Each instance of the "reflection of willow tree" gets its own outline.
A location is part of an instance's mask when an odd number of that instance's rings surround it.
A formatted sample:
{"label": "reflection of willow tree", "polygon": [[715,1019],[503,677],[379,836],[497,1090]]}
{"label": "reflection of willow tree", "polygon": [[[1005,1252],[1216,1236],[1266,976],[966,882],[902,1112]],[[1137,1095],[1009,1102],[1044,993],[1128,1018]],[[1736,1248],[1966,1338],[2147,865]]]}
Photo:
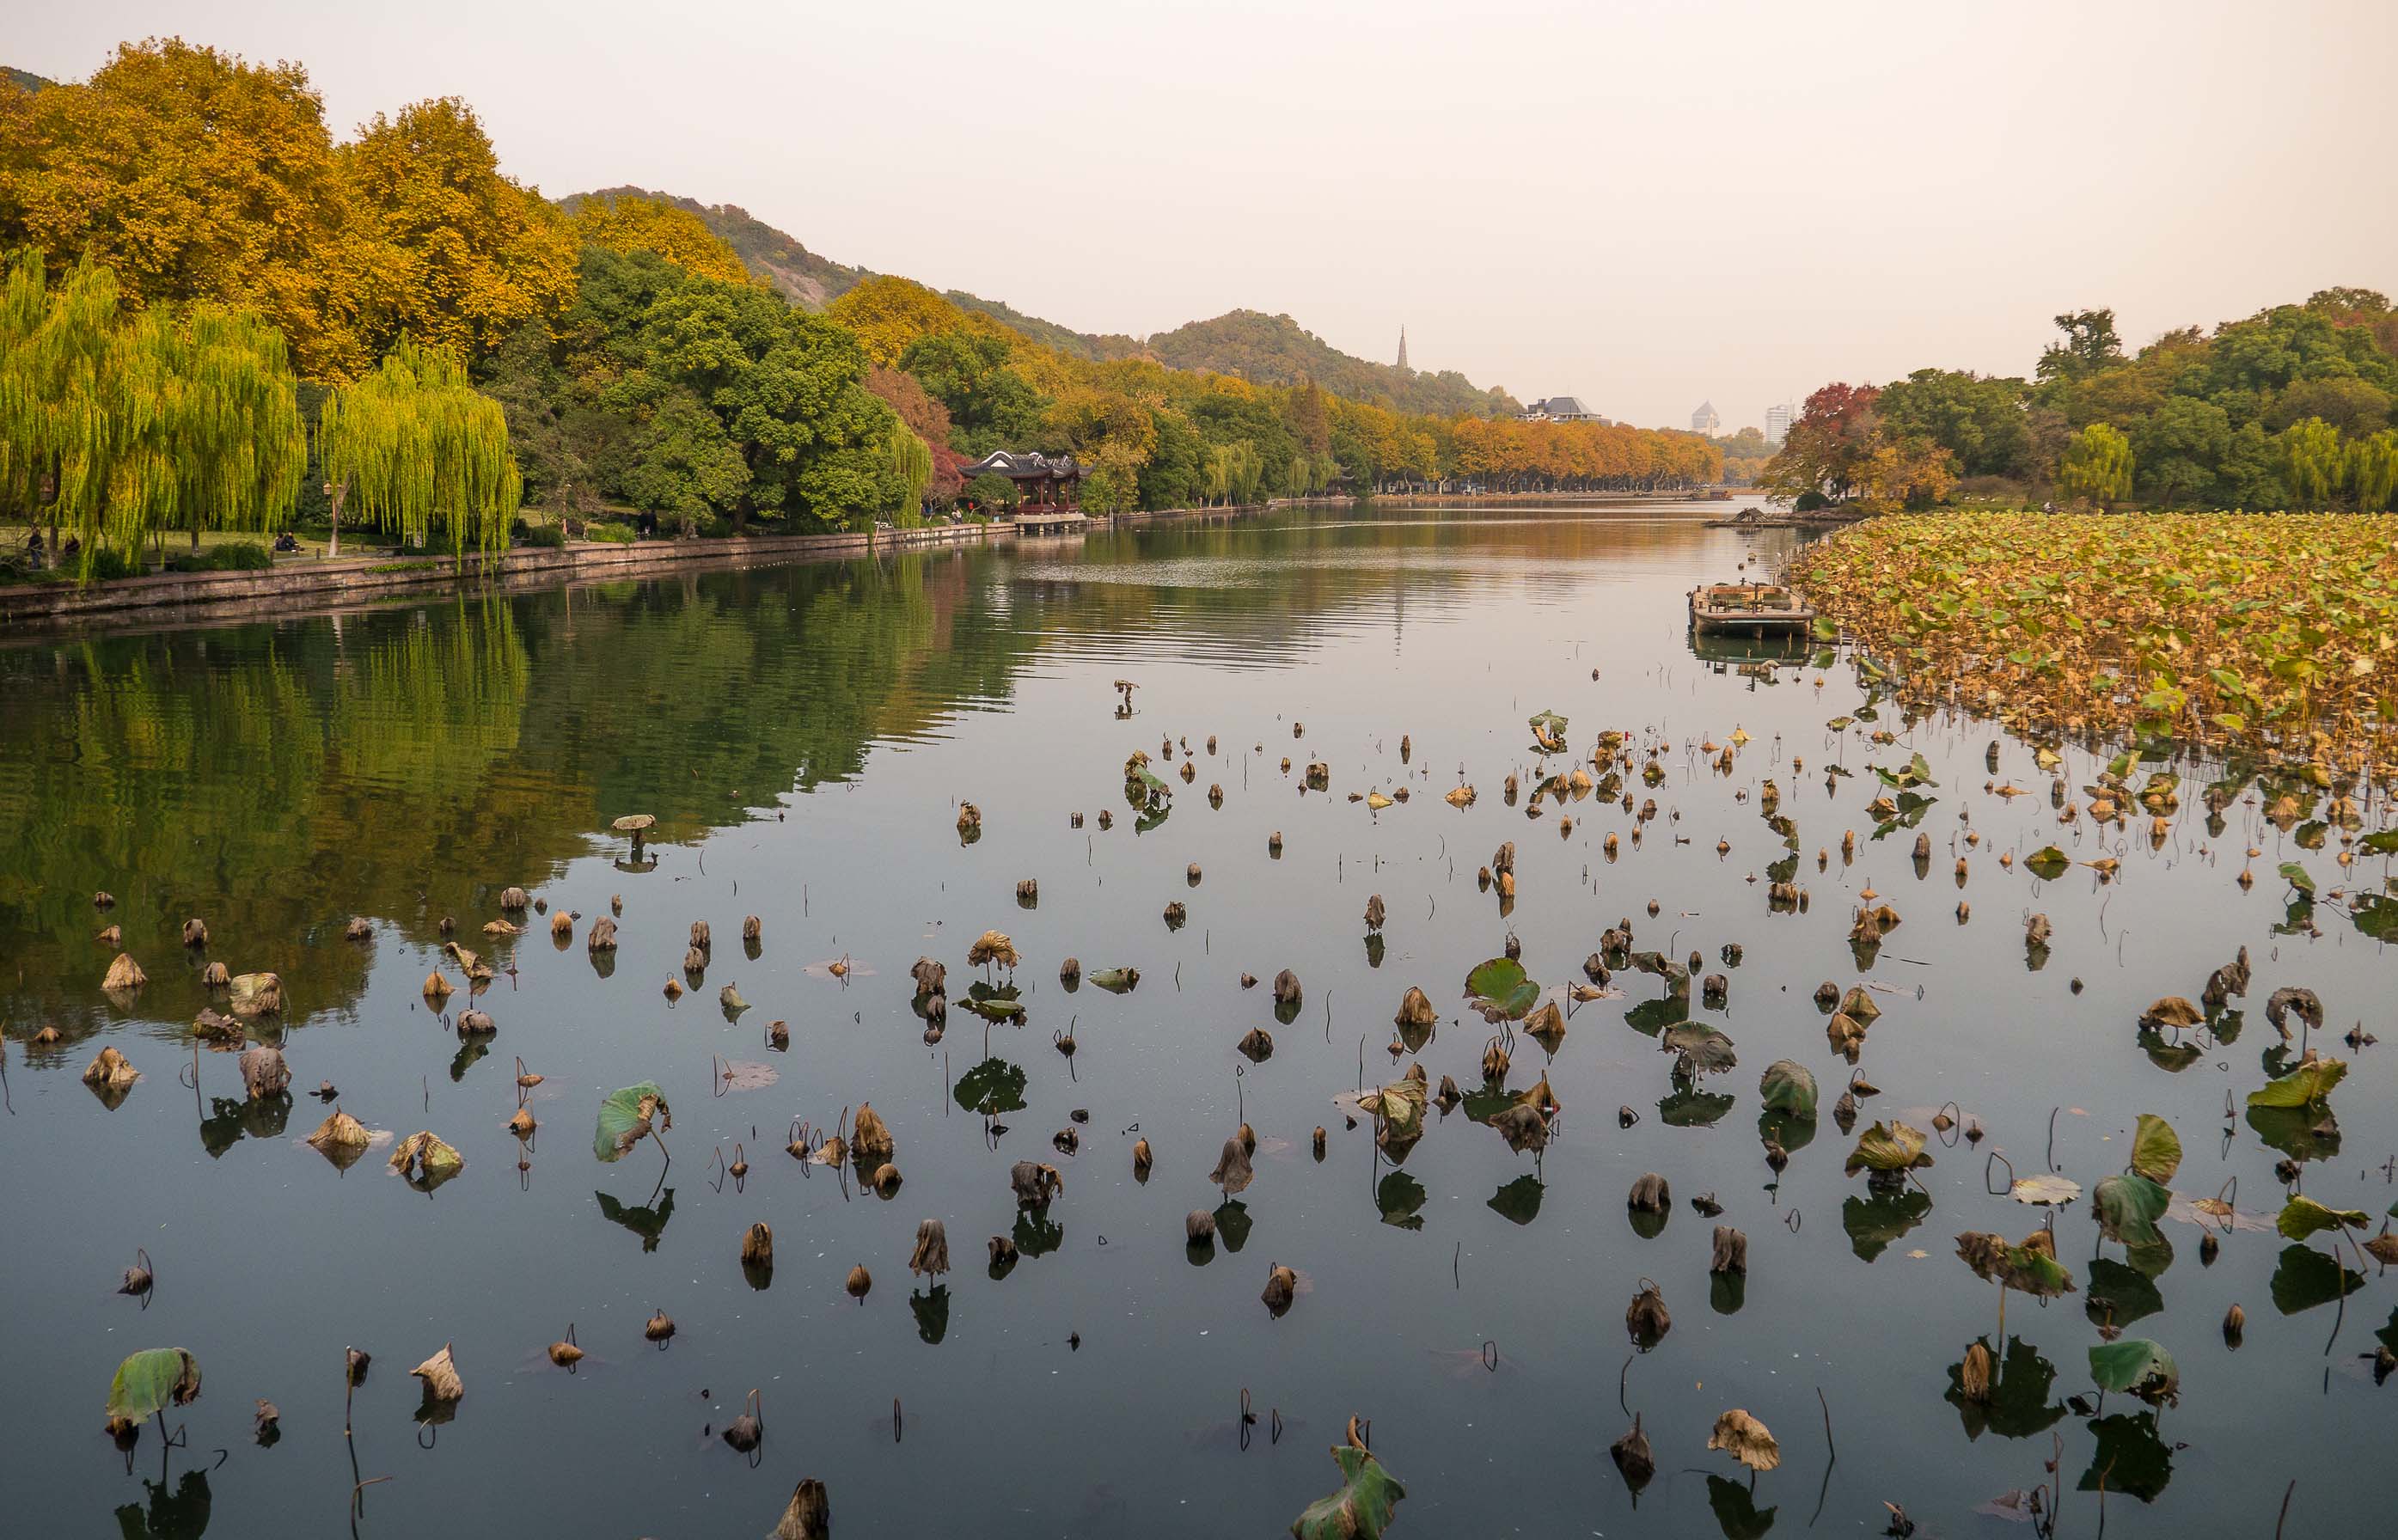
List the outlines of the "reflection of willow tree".
{"label": "reflection of willow tree", "polygon": [[[351,1001],[363,982],[366,952],[338,939],[354,912],[402,922],[428,935],[439,913],[471,911],[478,891],[573,853],[578,840],[555,825],[578,812],[574,801],[535,810],[530,789],[495,774],[514,748],[529,671],[505,605],[455,603],[423,612],[94,641],[68,649],[0,653],[18,752],[0,753],[0,837],[13,855],[0,885],[0,935],[23,966],[6,1006],[16,1022],[91,1023],[93,973],[106,958],[89,939],[101,923],[117,922],[153,976],[138,1006],[144,1017],[187,1021],[208,1000],[195,983],[200,957],[179,969],[178,927],[192,914],[209,919],[217,957],[237,971],[261,967],[283,973],[295,1017]],[[100,889],[120,895],[120,907],[98,918],[90,896]]]}

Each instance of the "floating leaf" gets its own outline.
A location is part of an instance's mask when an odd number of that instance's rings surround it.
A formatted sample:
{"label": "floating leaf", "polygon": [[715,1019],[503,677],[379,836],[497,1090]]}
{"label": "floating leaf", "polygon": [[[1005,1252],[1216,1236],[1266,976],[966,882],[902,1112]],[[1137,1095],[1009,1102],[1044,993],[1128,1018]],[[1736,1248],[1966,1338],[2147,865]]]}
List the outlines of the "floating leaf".
{"label": "floating leaf", "polygon": [[1098,987],[1112,993],[1122,994],[1129,992],[1137,986],[1139,976],[1138,970],[1129,967],[1098,971],[1089,975],[1090,981]]}
{"label": "floating leaf", "polygon": [[2034,876],[2045,880],[2053,880],[2063,876],[2071,866],[2071,860],[2057,847],[2052,845],[2043,848],[2026,859],[2024,864]]}
{"label": "floating leaf", "polygon": [[1469,974],[1465,984],[1467,1003],[1489,1023],[1522,1020],[1540,998],[1541,986],[1529,979],[1518,961],[1502,957],[1489,959],[1476,966]]}
{"label": "floating leaf", "polygon": [[598,1117],[594,1147],[598,1159],[612,1163],[626,1155],[641,1138],[654,1134],[655,1127],[671,1128],[671,1115],[661,1090],[653,1082],[645,1082],[617,1090],[603,1100]]}
{"label": "floating leaf", "polygon": [[112,1423],[137,1423],[168,1407],[185,1405],[200,1393],[201,1372],[195,1358],[185,1349],[175,1347],[141,1350],[125,1358],[115,1373],[109,1391],[106,1413]]}
{"label": "floating leaf", "polygon": [[959,1077],[952,1092],[954,1100],[963,1110],[991,1116],[1022,1110],[1026,1105],[1027,1072],[1020,1066],[997,1058],[987,1059]]}
{"label": "floating leaf", "polygon": [[2079,1184],[2059,1174],[2042,1173],[2016,1179],[2009,1190],[2017,1201],[2037,1206],[2060,1206],[2072,1202],[2081,1195],[2082,1189]]}
{"label": "floating leaf", "polygon": [[1920,1166],[1932,1166],[1933,1158],[1925,1152],[1926,1135],[1904,1123],[1884,1124],[1879,1120],[1866,1131],[1845,1163],[1844,1170],[1851,1176],[1863,1170],[1881,1173],[1904,1172]]}
{"label": "floating leaf", "polygon": [[2246,1105],[2253,1108],[2296,1108],[2326,1105],[2329,1091],[2344,1078],[2349,1067],[2345,1060],[2321,1059],[2302,1064],[2247,1096]]}
{"label": "floating leaf", "polygon": [[1727,1072],[1737,1065],[1733,1041],[1728,1036],[1711,1026],[1701,1024],[1683,1024],[1665,1029],[1661,1038],[1663,1051],[1679,1055],[1675,1074],[1686,1080],[1700,1075]]}
{"label": "floating leaf", "polygon": [[2276,1219],[2276,1229],[2283,1238],[2293,1240],[2303,1240],[2322,1231],[2342,1227],[2360,1229],[2369,1223],[2369,1217],[2364,1210],[2334,1210],[2302,1195],[2292,1195]]}
{"label": "floating leaf", "polygon": [[1743,1465],[1753,1471],[1765,1472],[1776,1468],[1781,1461],[1778,1443],[1766,1426],[1746,1411],[1735,1408],[1718,1414],[1706,1448],[1730,1453]]}

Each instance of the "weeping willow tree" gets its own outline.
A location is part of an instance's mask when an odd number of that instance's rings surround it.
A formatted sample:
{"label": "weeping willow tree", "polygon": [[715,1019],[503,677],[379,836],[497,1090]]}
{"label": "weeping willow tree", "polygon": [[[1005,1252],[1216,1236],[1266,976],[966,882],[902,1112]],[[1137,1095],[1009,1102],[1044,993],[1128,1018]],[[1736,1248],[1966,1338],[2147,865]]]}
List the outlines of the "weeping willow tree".
{"label": "weeping willow tree", "polygon": [[124,314],[114,273],[86,261],[51,289],[38,253],[18,253],[0,289],[0,508],[49,527],[54,550],[63,528],[80,542],[84,579],[103,546],[135,559],[144,540],[169,527],[189,529],[195,545],[202,529],[272,530],[290,515],[305,465],[306,444],[289,354],[280,333],[251,313],[204,305]]}
{"label": "weeping willow tree", "polygon": [[899,486],[900,497],[895,515],[896,526],[903,529],[915,528],[922,523],[923,495],[933,475],[933,457],[928,444],[904,422],[895,421],[889,439],[889,469]]}
{"label": "weeping willow tree", "polygon": [[500,404],[474,389],[464,365],[447,351],[424,348],[404,338],[374,372],[327,395],[317,429],[318,450],[332,503],[333,531],[328,552],[338,552],[339,518],[346,497],[355,491],[362,518],[411,544],[425,545],[438,532],[460,555],[471,544],[489,552],[503,547],[521,500],[521,483]]}

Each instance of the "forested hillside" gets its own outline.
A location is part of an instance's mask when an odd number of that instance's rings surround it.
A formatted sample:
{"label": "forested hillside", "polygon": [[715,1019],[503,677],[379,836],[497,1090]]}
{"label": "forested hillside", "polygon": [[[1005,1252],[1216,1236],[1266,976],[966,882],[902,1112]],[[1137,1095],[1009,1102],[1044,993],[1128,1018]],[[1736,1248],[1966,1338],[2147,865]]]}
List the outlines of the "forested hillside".
{"label": "forested hillside", "polygon": [[1396,410],[1444,416],[1489,416],[1517,410],[1518,404],[1502,389],[1480,390],[1457,372],[1420,373],[1361,359],[1334,349],[1287,316],[1238,309],[1210,320],[1192,322],[1148,340],[1151,354],[1172,368],[1213,369],[1262,383],[1290,385],[1310,380],[1335,395],[1388,406]]}

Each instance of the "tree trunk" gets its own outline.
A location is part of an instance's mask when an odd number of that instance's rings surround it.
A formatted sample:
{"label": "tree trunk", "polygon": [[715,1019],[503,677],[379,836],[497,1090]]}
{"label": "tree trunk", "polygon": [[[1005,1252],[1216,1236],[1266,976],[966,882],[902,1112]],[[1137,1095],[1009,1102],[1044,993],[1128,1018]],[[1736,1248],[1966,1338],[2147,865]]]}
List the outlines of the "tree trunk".
{"label": "tree trunk", "polygon": [[333,490],[330,507],[330,535],[327,550],[328,556],[339,556],[339,521],[342,505],[346,496],[347,485],[345,481]]}

